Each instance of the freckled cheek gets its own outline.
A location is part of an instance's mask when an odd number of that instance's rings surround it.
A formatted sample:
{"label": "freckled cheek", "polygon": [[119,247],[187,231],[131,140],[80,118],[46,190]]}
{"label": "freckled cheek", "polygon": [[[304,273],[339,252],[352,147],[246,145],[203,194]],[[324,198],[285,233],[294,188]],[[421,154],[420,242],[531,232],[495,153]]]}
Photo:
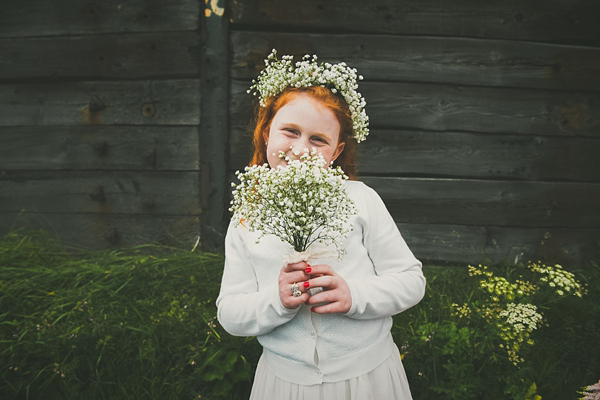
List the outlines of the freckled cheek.
{"label": "freckled cheek", "polygon": [[319,151],[322,155],[325,160],[329,163],[331,160],[333,155],[333,151],[329,149],[322,151]]}
{"label": "freckled cheek", "polygon": [[274,168],[279,165],[285,165],[285,161],[281,160],[278,155],[280,151],[287,153],[289,152],[289,145],[282,141],[278,141],[274,142],[269,142],[267,149],[267,160],[270,166]]}
{"label": "freckled cheek", "polygon": [[287,140],[281,140],[281,139],[273,142],[268,148],[270,148],[272,154],[273,152],[277,153],[281,151],[285,152],[286,153],[290,150],[290,146],[292,146],[291,142]]}

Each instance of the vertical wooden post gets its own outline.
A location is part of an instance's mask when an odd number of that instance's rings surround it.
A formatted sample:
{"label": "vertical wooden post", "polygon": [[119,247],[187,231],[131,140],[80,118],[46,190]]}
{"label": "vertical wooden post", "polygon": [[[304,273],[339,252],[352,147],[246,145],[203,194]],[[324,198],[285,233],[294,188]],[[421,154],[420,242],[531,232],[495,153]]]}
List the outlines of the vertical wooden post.
{"label": "vertical wooden post", "polygon": [[200,17],[203,46],[200,51],[201,59],[201,117],[199,135],[199,143],[200,159],[204,161],[201,167],[199,182],[202,186],[202,197],[200,206],[202,210],[202,242],[204,250],[220,250],[223,245],[223,237],[227,219],[227,163],[228,121],[229,117],[228,106],[229,91],[228,66],[228,20],[225,0],[205,0],[204,12]]}

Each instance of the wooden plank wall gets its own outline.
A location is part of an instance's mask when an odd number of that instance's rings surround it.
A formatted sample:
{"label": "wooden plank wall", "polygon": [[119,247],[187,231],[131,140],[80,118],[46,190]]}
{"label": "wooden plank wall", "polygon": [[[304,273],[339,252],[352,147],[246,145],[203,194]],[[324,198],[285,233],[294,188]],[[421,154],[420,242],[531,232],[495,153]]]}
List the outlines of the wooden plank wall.
{"label": "wooden plank wall", "polygon": [[490,261],[496,263],[532,260],[577,265],[600,260],[600,156],[600,4],[597,0],[543,1],[502,0],[441,2],[437,0],[375,0],[364,3],[346,0],[303,0],[286,3],[273,0],[230,0],[231,91],[230,172],[243,167],[249,156],[249,124],[252,114],[251,98],[245,92],[273,47],[281,54],[318,54],[322,61],[336,62],[345,61],[366,77],[361,86],[371,121],[371,135],[361,147],[360,178],[380,193],[416,256],[427,262],[473,263]]}
{"label": "wooden plank wall", "polygon": [[54,232],[67,243],[96,247],[137,244],[158,241],[192,246],[200,234],[201,218],[205,221],[215,190],[211,185],[214,168],[209,169],[214,146],[203,139],[201,112],[207,102],[201,96],[203,63],[210,62],[212,56],[203,57],[203,4],[195,0],[74,1],[70,0],[30,0],[22,2],[6,2],[0,14],[0,211],[0,230],[4,232],[15,226],[39,226]]}

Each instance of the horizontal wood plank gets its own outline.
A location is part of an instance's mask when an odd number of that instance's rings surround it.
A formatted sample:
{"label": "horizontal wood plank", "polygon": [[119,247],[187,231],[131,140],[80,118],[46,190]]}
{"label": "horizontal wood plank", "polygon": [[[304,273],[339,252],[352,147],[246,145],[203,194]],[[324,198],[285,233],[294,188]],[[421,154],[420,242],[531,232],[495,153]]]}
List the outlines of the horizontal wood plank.
{"label": "horizontal wood plank", "polygon": [[253,79],[264,67],[264,60],[274,47],[281,54],[293,54],[298,61],[304,54],[317,54],[321,60],[333,63],[346,62],[364,76],[366,81],[393,81],[450,83],[471,85],[592,91],[600,91],[600,48],[596,48],[498,40],[408,36],[340,34],[316,34],[257,32],[250,35],[242,31],[232,31],[231,38],[233,52],[231,72],[234,79]]}
{"label": "horizontal wood plank", "polygon": [[64,244],[92,249],[102,249],[156,243],[165,244],[191,250],[200,236],[200,218],[196,216],[158,215],[151,214],[129,215],[99,214],[59,214],[49,213],[41,214],[32,212],[14,213],[6,213],[0,212],[0,236],[13,230],[21,228],[30,229],[41,229],[49,233],[58,239]]}
{"label": "horizontal wood plank", "polygon": [[529,261],[540,261],[552,264],[559,263],[569,269],[584,267],[592,260],[598,260],[600,256],[600,229],[528,228],[520,228],[433,224],[417,224],[399,223],[398,227],[412,251],[426,265],[434,265],[439,262],[450,263],[476,264],[480,263],[505,264],[525,263]]}
{"label": "horizontal wood plank", "polygon": [[281,30],[334,31],[432,36],[455,36],[494,39],[509,39],[565,43],[598,43],[600,36],[600,26],[596,17],[600,14],[600,4],[595,0],[583,0],[567,2],[556,0],[544,1],[492,0],[483,2],[470,0],[443,2],[436,0],[375,0],[367,2],[340,0],[308,0],[281,3],[276,0],[232,0],[230,18],[234,27],[261,30]]}
{"label": "horizontal wood plank", "polygon": [[105,171],[120,170],[198,170],[200,166],[198,140],[198,128],[193,126],[174,127],[170,126],[117,126],[83,125],[81,126],[51,126],[3,127],[0,136],[0,171],[5,170],[100,170]]}
{"label": "horizontal wood plank", "polygon": [[[492,134],[480,134],[456,132],[437,132],[397,130],[380,130],[374,129],[367,140],[359,145],[358,170],[363,175],[392,174],[398,176],[446,177],[467,178],[539,180],[549,180],[595,182],[600,181],[600,157],[595,156],[600,153],[600,138],[577,138]],[[251,154],[251,137],[247,130],[233,128],[229,149],[230,170],[240,170],[249,162]]]}
{"label": "horizontal wood plank", "polygon": [[364,174],[384,174],[474,178],[596,182],[600,181],[600,158],[596,156],[600,151],[600,138],[536,136],[493,134],[479,134],[456,132],[433,132],[374,130],[367,141],[361,143],[359,169]]}
{"label": "horizontal wood plank", "polygon": [[82,36],[35,38],[0,39],[0,68],[2,81],[32,79],[48,79],[89,80],[119,78],[124,79],[139,79],[161,77],[197,77],[200,71],[199,61],[200,55],[200,37],[198,32],[182,32],[162,33],[90,35]]}
{"label": "horizontal wood plank", "polygon": [[600,216],[598,212],[598,200],[600,196],[600,184],[583,183],[503,181],[492,181],[461,179],[389,178],[377,177],[364,177],[360,179],[378,192],[386,204],[395,221],[401,223],[416,223],[455,224],[489,226],[503,226],[533,228],[557,227],[564,228],[600,228]]}
{"label": "horizontal wood plank", "polygon": [[11,84],[0,85],[0,126],[15,126],[88,125],[113,125],[117,124],[136,125],[198,125],[200,105],[200,82],[196,79],[180,80],[129,81],[123,82],[105,81],[70,83]]}
{"label": "horizontal wood plank", "polygon": [[[378,82],[362,82],[360,90],[367,102],[366,111],[369,116],[371,128],[402,129],[406,128],[439,131],[459,131],[504,133],[538,135],[585,136],[600,137],[600,93],[546,91],[531,89],[489,88],[434,84]],[[251,120],[253,111],[252,96],[246,93],[251,82],[233,80],[231,87],[230,116],[233,125],[244,127]]]}
{"label": "horizontal wood plank", "polygon": [[47,171],[3,171],[0,175],[0,211],[16,213],[24,210],[28,212],[73,214],[78,213],[123,214],[159,214],[196,215],[200,214],[200,191],[199,172],[162,172],[158,171],[146,172],[123,172],[119,171],[103,172],[85,172],[73,171],[69,172]]}
{"label": "horizontal wood plank", "polygon": [[45,0],[29,0],[22,2],[4,2],[0,16],[0,37],[54,36],[59,35],[87,34],[121,32],[145,32],[187,30],[198,30],[202,2],[194,0],[137,0],[131,1],[111,0],[95,1],[85,0],[74,2],[70,0],[54,0],[50,2]]}

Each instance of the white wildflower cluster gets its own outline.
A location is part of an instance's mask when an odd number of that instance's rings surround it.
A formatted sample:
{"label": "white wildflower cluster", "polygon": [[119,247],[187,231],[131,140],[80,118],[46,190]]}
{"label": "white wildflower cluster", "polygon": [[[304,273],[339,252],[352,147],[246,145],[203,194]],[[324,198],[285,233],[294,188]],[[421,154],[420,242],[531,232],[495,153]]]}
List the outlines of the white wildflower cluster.
{"label": "white wildflower cluster", "polygon": [[505,309],[499,312],[497,325],[500,329],[500,337],[506,344],[500,346],[506,349],[509,360],[515,365],[525,360],[519,354],[522,345],[526,344],[530,346],[535,343],[531,338],[531,334],[541,323],[543,316],[537,312],[537,308],[534,304],[522,303],[517,304],[513,303],[508,303]]}
{"label": "white wildflower cluster", "polygon": [[369,120],[364,109],[366,102],[358,90],[358,81],[363,79],[362,75],[357,75],[356,69],[348,67],[344,62],[338,64],[322,63],[317,63],[317,56],[305,55],[302,60],[293,64],[293,56],[283,55],[281,60],[277,59],[277,53],[274,48],[271,53],[265,61],[265,67],[248,91],[254,95],[259,95],[260,106],[266,106],[266,100],[272,96],[276,96],[289,87],[302,87],[319,86],[328,87],[332,92],[341,94],[348,104],[353,123],[354,138],[359,142],[364,141],[369,133]]}
{"label": "white wildflower cluster", "polygon": [[272,234],[291,245],[296,252],[303,252],[316,242],[335,245],[340,255],[344,251],[339,247],[343,238],[347,236],[352,228],[348,221],[357,211],[354,204],[347,194],[343,182],[348,178],[339,167],[327,166],[322,154],[306,153],[296,160],[291,160],[280,152],[280,157],[287,161],[287,165],[271,169],[268,164],[246,167],[243,173],[235,172],[241,183],[234,187],[230,211],[234,212],[233,218],[243,224],[247,223],[250,231],[260,231],[262,236]]}
{"label": "white wildflower cluster", "polygon": [[578,297],[582,297],[584,289],[580,283],[575,278],[574,274],[563,269],[561,265],[555,263],[554,267],[545,265],[539,262],[537,263],[529,263],[528,268],[537,273],[543,275],[539,280],[540,282],[545,284],[554,289],[556,293],[560,296],[568,294],[573,294]]}
{"label": "white wildflower cluster", "polygon": [[537,310],[537,306],[532,303],[536,300],[535,295],[546,285],[553,289],[560,297],[569,293],[582,297],[583,291],[582,285],[575,279],[573,274],[562,269],[560,265],[549,267],[540,263],[530,263],[527,267],[533,274],[531,281],[526,279],[521,274],[518,279],[511,281],[501,276],[497,276],[485,265],[469,266],[469,275],[477,279],[481,292],[485,294],[483,301],[466,303],[461,306],[453,303],[453,315],[463,319],[471,319],[477,316],[486,321],[489,326],[496,326],[499,330],[498,336],[502,341],[500,347],[506,350],[509,361],[516,365],[524,360],[520,355],[520,351],[526,346],[531,346],[535,343],[531,338],[531,334],[542,322],[543,317]]}

